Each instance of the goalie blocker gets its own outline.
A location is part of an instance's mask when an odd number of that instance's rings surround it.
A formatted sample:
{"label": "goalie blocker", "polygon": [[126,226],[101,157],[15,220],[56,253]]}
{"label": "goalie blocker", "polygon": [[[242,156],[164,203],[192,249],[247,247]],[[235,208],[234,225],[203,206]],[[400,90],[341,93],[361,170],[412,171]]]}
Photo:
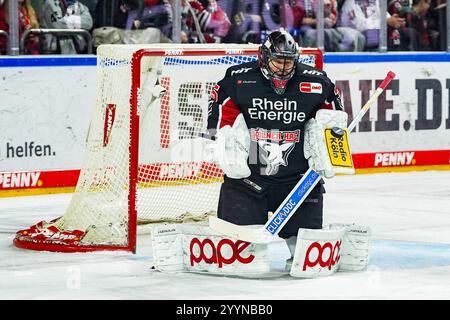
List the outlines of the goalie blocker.
{"label": "goalie blocker", "polygon": [[314,168],[314,170],[326,178],[330,178],[334,177],[336,173],[349,174],[355,173],[348,141],[347,125],[348,117],[347,112],[336,110],[321,109],[316,112],[316,117],[311,119],[306,123],[305,130],[304,153],[305,157],[308,161],[309,167]]}

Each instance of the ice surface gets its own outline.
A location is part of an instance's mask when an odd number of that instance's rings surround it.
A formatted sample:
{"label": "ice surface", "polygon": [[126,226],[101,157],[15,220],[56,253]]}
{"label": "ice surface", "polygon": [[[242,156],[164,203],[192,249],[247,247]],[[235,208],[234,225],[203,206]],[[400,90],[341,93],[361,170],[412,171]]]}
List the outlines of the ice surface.
{"label": "ice surface", "polygon": [[[37,252],[18,249],[11,244],[16,231],[42,220],[50,220],[60,215],[68,205],[71,194],[6,198],[0,198],[0,299],[263,299],[450,299],[450,171],[428,171],[420,172],[341,176],[326,181],[326,189],[324,211],[324,224],[339,222],[351,222],[370,225],[373,231],[372,252],[369,268],[362,272],[339,272],[333,276],[314,279],[295,279],[287,275],[270,279],[246,279],[183,273],[177,274],[164,274],[151,269],[152,257],[148,233],[138,237],[138,254],[118,253],[104,253],[72,254]],[[276,267],[282,267],[289,254],[283,241],[270,245],[272,264]]]}

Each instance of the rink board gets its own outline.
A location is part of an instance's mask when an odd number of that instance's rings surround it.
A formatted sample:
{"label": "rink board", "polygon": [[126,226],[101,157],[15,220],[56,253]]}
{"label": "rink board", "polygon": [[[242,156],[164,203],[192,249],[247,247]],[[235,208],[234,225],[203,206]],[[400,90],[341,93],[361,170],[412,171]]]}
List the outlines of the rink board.
{"label": "rink board", "polygon": [[[96,95],[96,58],[92,56],[48,57],[38,57],[0,58],[0,124],[2,128],[0,143],[0,196],[28,193],[38,193],[72,191],[77,181],[83,157],[85,139]],[[350,136],[353,159],[358,173],[434,169],[450,169],[450,77],[446,71],[450,69],[450,54],[442,53],[410,54],[391,53],[387,54],[369,53],[365,54],[325,54],[325,70],[340,89],[344,105],[351,118],[368,98],[387,71],[392,70],[398,75]]]}

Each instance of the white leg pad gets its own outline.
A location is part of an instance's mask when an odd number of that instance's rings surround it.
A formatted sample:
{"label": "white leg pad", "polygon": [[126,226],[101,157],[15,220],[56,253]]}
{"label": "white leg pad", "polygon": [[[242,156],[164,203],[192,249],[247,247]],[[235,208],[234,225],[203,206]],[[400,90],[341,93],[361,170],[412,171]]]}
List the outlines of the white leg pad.
{"label": "white leg pad", "polygon": [[365,270],[367,267],[369,262],[370,244],[371,231],[370,227],[352,224],[342,224],[336,223],[330,225],[330,229],[335,228],[340,228],[344,227],[346,230],[344,237],[343,245],[341,255],[341,261],[339,271],[358,271]]}
{"label": "white leg pad", "polygon": [[182,232],[178,225],[160,225],[152,228],[151,235],[152,250],[155,267],[158,270],[164,272],[181,272],[184,268],[182,246]]}
{"label": "white leg pad", "polygon": [[154,227],[152,231],[152,237],[151,237],[155,268],[160,271],[167,272],[194,272],[218,274],[222,275],[255,276],[259,275],[263,276],[270,272],[270,263],[268,255],[268,244],[258,244],[246,242],[226,237],[204,224],[168,224]]}
{"label": "white leg pad", "polygon": [[327,229],[320,229],[316,230],[308,229],[299,229],[293,262],[290,275],[294,277],[307,278],[326,276],[333,274],[338,270],[340,262],[340,254],[345,228],[336,229],[331,230]]}

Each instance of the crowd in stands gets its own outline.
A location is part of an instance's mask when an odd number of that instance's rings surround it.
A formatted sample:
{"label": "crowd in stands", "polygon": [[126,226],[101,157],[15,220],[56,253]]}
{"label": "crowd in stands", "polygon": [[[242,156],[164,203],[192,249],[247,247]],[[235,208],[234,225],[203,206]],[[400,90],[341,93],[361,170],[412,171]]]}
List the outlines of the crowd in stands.
{"label": "crowd in stands", "polygon": [[[173,42],[173,0],[4,0],[0,0],[0,30],[9,32],[9,2],[18,1],[19,13],[19,37],[28,29],[82,29],[91,33],[93,50],[101,44],[108,43],[119,44],[158,43]],[[389,51],[446,51],[446,0],[324,0],[324,46],[326,52],[375,51],[379,46],[380,21],[382,14],[386,15]],[[268,31],[284,26],[296,39],[302,47],[317,47],[317,0],[180,0],[181,32],[178,36],[182,43],[261,43]],[[81,34],[31,33],[26,38],[21,52],[27,54],[71,54],[88,52],[88,42]],[[0,33],[0,54],[7,54],[7,37]],[[380,1],[387,1],[387,12],[380,12]]]}

